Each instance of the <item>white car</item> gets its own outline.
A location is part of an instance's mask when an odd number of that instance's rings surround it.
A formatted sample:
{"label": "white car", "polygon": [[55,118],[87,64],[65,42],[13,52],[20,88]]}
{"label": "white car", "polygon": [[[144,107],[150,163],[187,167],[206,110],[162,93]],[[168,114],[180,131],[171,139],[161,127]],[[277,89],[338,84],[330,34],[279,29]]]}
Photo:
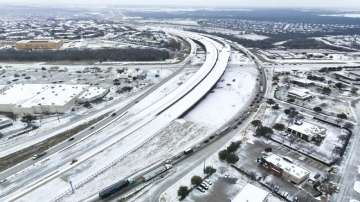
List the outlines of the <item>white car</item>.
{"label": "white car", "polygon": [[212,182],[208,179],[203,180],[209,185],[212,185]]}
{"label": "white car", "polygon": [[203,193],[206,191],[201,187],[197,186],[199,187],[196,187],[196,189]]}

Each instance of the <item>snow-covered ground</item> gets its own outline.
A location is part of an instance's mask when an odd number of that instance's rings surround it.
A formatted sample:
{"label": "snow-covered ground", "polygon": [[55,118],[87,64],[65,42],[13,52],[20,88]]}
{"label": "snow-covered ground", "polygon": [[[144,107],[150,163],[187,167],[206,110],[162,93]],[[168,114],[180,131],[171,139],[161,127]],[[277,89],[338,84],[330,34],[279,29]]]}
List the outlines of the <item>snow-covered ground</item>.
{"label": "snow-covered ground", "polygon": [[[235,115],[246,107],[254,94],[256,87],[256,78],[258,74],[257,70],[253,64],[248,62],[246,63],[243,56],[238,53],[232,54],[231,63],[220,81],[215,87],[210,94],[207,95],[206,99],[202,100],[184,119],[215,129],[220,127],[228,121]],[[240,62],[243,66],[239,66]]]}
{"label": "snow-covered ground", "polygon": [[249,40],[256,41],[261,41],[266,39],[270,37],[262,35],[254,34],[243,34],[241,35],[237,35],[237,37]]}

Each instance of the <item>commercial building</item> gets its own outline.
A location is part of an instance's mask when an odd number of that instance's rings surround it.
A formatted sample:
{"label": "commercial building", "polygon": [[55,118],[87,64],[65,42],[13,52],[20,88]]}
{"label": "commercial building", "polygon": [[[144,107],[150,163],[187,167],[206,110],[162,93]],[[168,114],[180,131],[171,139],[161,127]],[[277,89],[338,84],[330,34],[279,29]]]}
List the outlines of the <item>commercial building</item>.
{"label": "commercial building", "polygon": [[10,86],[6,90],[0,93],[0,112],[5,112],[12,113],[18,115],[36,114],[49,113],[63,113],[70,109],[77,100],[80,95],[85,92],[88,87],[87,85],[77,85],[55,84],[18,84]]}
{"label": "commercial building", "polygon": [[230,201],[235,202],[267,202],[268,200],[269,192],[266,191],[251,184],[247,184],[235,197],[235,198]]}
{"label": "commercial building", "polygon": [[260,158],[260,162],[262,166],[276,175],[280,176],[287,180],[296,184],[300,184],[301,183],[309,177],[310,173],[311,172],[307,170],[294,164],[291,159],[277,155],[273,153],[266,153]]}
{"label": "commercial building", "polygon": [[18,41],[16,44],[16,49],[23,50],[42,49],[59,49],[62,47],[63,43],[63,41],[61,40],[21,40],[23,41]]}
{"label": "commercial building", "polygon": [[326,132],[327,132],[326,128],[321,127],[317,125],[307,122],[302,122],[298,124],[293,124],[288,127],[286,132],[309,142],[314,141],[312,142],[320,143],[326,136]]}
{"label": "commercial building", "polygon": [[312,98],[312,95],[311,95],[309,90],[302,88],[291,88],[288,92],[288,97],[297,99],[302,100],[304,101]]}

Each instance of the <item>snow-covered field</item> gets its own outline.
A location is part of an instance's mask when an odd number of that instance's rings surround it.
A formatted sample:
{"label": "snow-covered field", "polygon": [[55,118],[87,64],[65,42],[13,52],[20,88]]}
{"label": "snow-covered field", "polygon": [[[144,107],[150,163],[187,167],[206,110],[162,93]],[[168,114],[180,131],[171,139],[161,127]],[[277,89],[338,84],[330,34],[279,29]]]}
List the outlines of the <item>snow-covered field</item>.
{"label": "snow-covered field", "polygon": [[266,39],[270,37],[262,35],[254,34],[244,34],[242,35],[237,35],[237,37],[249,40],[256,41],[261,41]]}
{"label": "snow-covered field", "polygon": [[235,54],[232,58],[231,63],[221,80],[207,97],[198,104],[184,119],[215,129],[220,127],[228,121],[235,115],[246,107],[254,93],[256,86],[256,78],[258,73],[254,65],[250,63],[242,63],[244,66],[237,65],[244,59]]}

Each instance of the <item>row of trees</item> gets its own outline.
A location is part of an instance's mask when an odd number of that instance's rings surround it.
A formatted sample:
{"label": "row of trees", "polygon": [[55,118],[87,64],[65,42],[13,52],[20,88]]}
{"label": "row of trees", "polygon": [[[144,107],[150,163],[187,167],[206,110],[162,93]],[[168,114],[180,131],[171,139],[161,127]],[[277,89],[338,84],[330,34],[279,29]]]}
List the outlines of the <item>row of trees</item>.
{"label": "row of trees", "polygon": [[[189,194],[190,190],[187,186],[180,186],[178,190],[178,195],[180,198],[180,200],[182,200]],[[196,175],[191,178],[191,184],[196,187],[197,186],[198,186],[203,182],[203,178],[199,176]],[[204,168],[204,173],[209,176],[210,175],[214,174],[216,171],[216,169],[210,166],[206,166],[208,167]]]}
{"label": "row of trees", "polygon": [[241,145],[241,141],[236,141],[238,142],[233,142],[225,149],[219,152],[219,158],[221,161],[225,161],[229,163],[230,164],[236,163],[239,159],[239,158],[235,153],[240,146]]}
{"label": "row of trees", "polygon": [[43,50],[29,51],[25,50],[5,49],[0,50],[0,61],[98,61],[102,62],[107,61],[160,61],[170,58],[170,53],[166,50],[162,49],[146,48],[111,48],[107,49],[78,49],[56,50]]}

